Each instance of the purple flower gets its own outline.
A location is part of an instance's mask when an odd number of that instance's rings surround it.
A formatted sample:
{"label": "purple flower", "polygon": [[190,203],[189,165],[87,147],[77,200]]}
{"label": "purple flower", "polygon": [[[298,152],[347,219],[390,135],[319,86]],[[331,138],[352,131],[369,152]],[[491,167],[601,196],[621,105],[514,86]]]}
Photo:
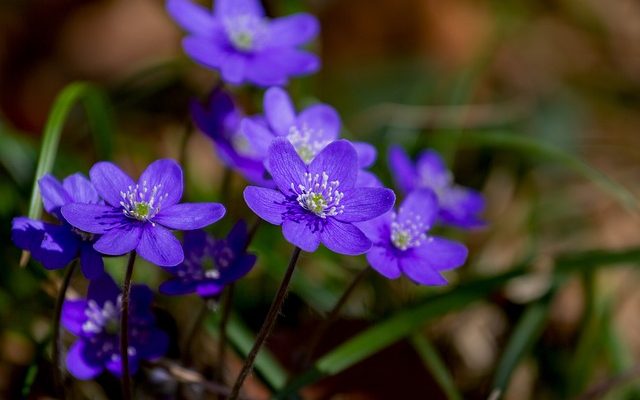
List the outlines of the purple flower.
{"label": "purple flower", "polygon": [[340,140],[327,145],[313,160],[309,165],[305,164],[289,141],[279,137],[269,148],[267,162],[278,190],[250,186],[245,189],[244,198],[249,207],[259,216],[270,223],[282,226],[284,236],[286,240],[305,251],[314,252],[321,242],[329,249],[340,254],[355,255],[365,253],[371,246],[371,242],[353,223],[372,219],[386,212],[393,206],[395,195],[391,190],[383,188],[364,188],[356,187],[358,168],[357,154],[353,146],[347,141]]}
{"label": "purple flower", "polygon": [[301,13],[271,20],[267,18],[259,0],[217,0],[214,13],[188,0],[168,0],[166,8],[175,21],[188,32],[189,36],[183,40],[183,48],[192,59],[208,67],[219,71],[224,81],[233,84],[249,82],[260,86],[281,85],[286,83],[289,77],[313,73],[319,69],[319,59],[314,55],[298,48],[315,38],[319,30],[318,20],[312,15]]}
{"label": "purple flower", "polygon": [[[66,359],[67,368],[72,375],[79,379],[86,380],[94,378],[105,369],[117,376],[122,376],[122,364],[119,339],[121,315],[121,295],[119,289],[111,277],[106,275],[90,282],[86,299],[78,300],[66,300],[63,305],[61,323],[66,329],[78,338],[68,351]],[[146,285],[132,285],[131,292],[128,325],[129,345],[128,350],[130,373],[134,374],[138,368],[140,361],[157,359],[166,353],[169,343],[168,336],[162,331],[156,328],[154,315],[151,310],[153,292]]]}
{"label": "purple flower", "polygon": [[395,146],[390,149],[389,158],[391,171],[397,184],[402,191],[407,193],[417,188],[429,188],[437,195],[439,209],[438,218],[441,223],[468,229],[482,227],[484,222],[479,215],[485,208],[485,202],[483,196],[477,191],[457,185],[453,181],[453,175],[447,168],[443,160],[438,153],[432,150],[423,151],[419,156],[415,167],[406,153],[402,148]]}
{"label": "purple flower", "polygon": [[77,228],[87,232],[103,235],[94,243],[94,249],[106,255],[122,255],[134,250],[142,257],[150,262],[160,266],[173,266],[182,262],[184,258],[182,247],[169,229],[190,230],[202,228],[219,220],[225,214],[225,208],[219,203],[178,203],[182,196],[183,188],[182,168],[174,161],[169,159],[161,159],[150,164],[140,177],[137,184],[114,164],[107,162],[99,162],[90,169],[91,180],[100,195],[105,201],[106,205],[72,203],[62,207],[62,213],[68,222]]}
{"label": "purple flower", "polygon": [[250,145],[245,135],[240,129],[240,122],[243,116],[241,110],[237,107],[229,93],[220,88],[216,88],[212,92],[206,105],[195,101],[191,103],[191,114],[198,128],[214,141],[218,156],[226,166],[240,172],[247,180],[260,185],[267,185],[266,174],[262,158],[257,155]]}
{"label": "purple flower", "polygon": [[435,196],[429,189],[417,189],[409,194],[399,208],[397,213],[393,211],[373,220],[357,224],[374,244],[371,249],[366,255],[367,260],[374,269],[384,276],[390,279],[396,279],[403,273],[416,283],[426,285],[443,285],[447,283],[446,279],[439,272],[459,267],[465,262],[467,255],[467,250],[464,245],[438,237],[428,236],[427,232],[434,223],[438,213],[438,204]]}
{"label": "purple flower", "polygon": [[233,228],[226,238],[217,240],[212,237],[202,230],[190,231],[185,233],[184,239],[185,261],[169,271],[175,276],[170,280],[163,283],[159,288],[160,292],[169,295],[179,295],[195,293],[205,298],[215,296],[221,293],[225,286],[241,278],[251,270],[256,261],[256,256],[246,252],[248,238],[247,225],[241,220]]}
{"label": "purple flower", "polygon": [[91,204],[96,205],[101,203],[100,197],[90,181],[80,174],[69,175],[61,184],[54,176],[48,174],[41,178],[38,182],[44,205],[45,210],[63,223],[53,224],[24,217],[14,218],[12,222],[12,239],[17,247],[29,251],[34,259],[42,263],[46,269],[57,269],[64,268],[74,259],[79,257],[82,270],[87,279],[94,279],[104,274],[104,266],[102,256],[92,248],[98,236],[77,229],[67,223],[60,213],[60,208],[65,205],[74,202]]}

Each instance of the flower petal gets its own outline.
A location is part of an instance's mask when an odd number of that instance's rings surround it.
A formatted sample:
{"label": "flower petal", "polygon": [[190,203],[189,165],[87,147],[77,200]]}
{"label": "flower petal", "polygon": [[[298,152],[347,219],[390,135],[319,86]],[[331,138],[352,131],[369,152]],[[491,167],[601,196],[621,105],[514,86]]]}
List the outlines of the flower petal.
{"label": "flower petal", "polygon": [[317,104],[309,107],[302,111],[297,118],[297,125],[303,128],[306,127],[311,129],[317,136],[316,140],[329,141],[334,141],[339,137],[341,126],[340,116],[334,108],[325,104]]}
{"label": "flower petal", "polygon": [[143,228],[143,223],[132,222],[127,224],[119,226],[108,231],[98,239],[94,245],[95,250],[103,254],[116,256],[125,254],[135,249],[138,245],[141,239]]}
{"label": "flower petal", "polygon": [[259,0],[217,0],[215,3],[215,15],[219,18],[224,18],[242,15],[263,16],[264,14],[264,10],[261,5]]}
{"label": "flower petal", "polygon": [[183,230],[191,230],[203,228],[220,220],[224,215],[226,211],[223,205],[218,203],[180,203],[167,208],[163,208],[158,215],[153,218],[153,222],[172,229]]}
{"label": "flower petal", "polygon": [[224,284],[220,282],[210,281],[205,281],[200,283],[196,287],[196,293],[201,297],[206,298],[216,296],[220,294],[224,289]]}
{"label": "flower petal", "polygon": [[84,333],[82,328],[87,319],[85,312],[87,307],[87,300],[65,300],[61,312],[61,325],[71,333],[76,336],[80,336]]}
{"label": "flower petal", "polygon": [[296,116],[294,107],[289,96],[286,91],[279,87],[272,87],[265,92],[263,103],[264,103],[264,114],[270,126],[275,133],[280,136],[287,135],[291,127],[294,125]]}
{"label": "flower petal", "polygon": [[63,184],[64,189],[67,191],[72,198],[74,202],[93,204],[98,204],[100,201],[100,196],[90,180],[80,173],[76,173],[71,175],[64,179]]}
{"label": "flower petal", "polygon": [[340,204],[344,206],[343,213],[335,216],[336,219],[345,222],[359,222],[369,220],[377,217],[391,210],[395,202],[395,195],[393,191],[386,188],[381,188],[359,187],[343,192],[344,196]]}
{"label": "flower petal", "polygon": [[256,85],[262,87],[281,86],[287,84],[287,71],[283,69],[274,67],[274,62],[272,58],[264,55],[269,54],[269,50],[265,48],[265,50],[256,54],[252,58],[247,59],[246,74],[246,79]]}
{"label": "flower petal", "polygon": [[249,118],[244,118],[241,123],[240,128],[248,140],[251,147],[260,158],[266,158],[269,147],[275,138],[272,132],[261,124]]}
{"label": "flower petal", "polygon": [[122,225],[126,224],[131,220],[126,217],[120,209],[107,205],[72,203],[61,208],[62,215],[67,222],[78,229],[90,233],[101,234]]}
{"label": "flower petal", "polygon": [[[306,172],[306,167],[303,161],[300,157],[291,143],[286,138],[276,138],[269,148],[267,159],[268,169],[272,176],[274,181],[281,192],[286,194],[292,192],[291,185],[296,186],[305,181],[304,176]],[[338,179],[329,175],[332,180]]]}
{"label": "flower petal", "polygon": [[166,295],[183,295],[193,293],[195,292],[198,284],[196,281],[186,281],[179,279],[171,279],[164,282],[160,285],[158,290],[162,293]]}
{"label": "flower petal", "polygon": [[301,220],[303,221],[287,219],[282,223],[283,235],[287,241],[303,250],[307,252],[314,252],[318,247],[320,243],[320,229],[316,229],[309,221]]}
{"label": "flower petal", "polygon": [[247,71],[247,61],[243,55],[235,54],[230,52],[225,55],[220,64],[220,72],[225,82],[238,85],[244,82]]}
{"label": "flower petal", "polygon": [[383,187],[383,184],[375,174],[369,171],[363,170],[359,170],[356,183],[356,187],[375,187],[379,188]]}
{"label": "flower petal", "polygon": [[166,333],[158,329],[149,329],[140,337],[135,346],[138,357],[145,360],[153,360],[165,355],[169,347],[169,338]]}
{"label": "flower petal", "polygon": [[387,247],[374,245],[369,252],[366,253],[366,258],[372,268],[385,277],[389,279],[397,279],[401,274],[398,264],[398,260],[392,251]]}
{"label": "flower petal", "polygon": [[399,259],[399,266],[404,274],[416,283],[424,285],[435,286],[447,285],[447,280],[437,271],[432,267],[428,260],[423,257],[421,257],[412,252],[410,252],[405,256]]}
{"label": "flower petal", "polygon": [[249,273],[255,264],[257,259],[256,255],[250,254],[246,254],[237,259],[231,267],[222,269],[221,272],[221,280],[226,284],[230,283],[239,279]]}
{"label": "flower petal", "polygon": [[450,270],[462,266],[465,262],[468,254],[468,250],[463,244],[442,238],[436,237],[429,237],[422,245],[414,249],[414,252],[419,255],[433,270],[440,271]]}
{"label": "flower petal", "polygon": [[415,188],[418,177],[416,170],[414,167],[412,162],[404,150],[398,146],[391,146],[389,153],[389,168],[398,188],[403,192],[407,193]]}
{"label": "flower petal", "polygon": [[137,251],[140,256],[146,260],[156,265],[168,267],[180,264],[184,259],[183,250],[179,242],[169,230],[159,225],[153,226],[150,224],[145,224],[140,241],[137,247]]}
{"label": "flower petal", "polygon": [[485,201],[481,193],[474,190],[465,188],[460,186],[453,186],[447,190],[439,197],[440,205],[440,221],[446,224],[467,229],[479,228],[484,226],[485,222],[477,215],[485,209]]}
{"label": "flower petal", "polygon": [[109,204],[115,207],[119,207],[120,202],[122,199],[121,192],[126,192],[130,186],[134,185],[133,180],[118,167],[114,164],[109,162],[97,162],[91,169],[89,173],[92,182],[99,195]]}
{"label": "flower petal", "polygon": [[104,264],[102,256],[94,249],[90,243],[87,242],[82,244],[80,252],[80,262],[82,271],[85,277],[90,280],[96,279],[104,274]]}
{"label": "flower petal", "polygon": [[358,167],[357,154],[353,146],[347,140],[339,140],[329,144],[314,158],[309,166],[309,172],[313,174],[320,174],[327,173],[330,181],[339,181],[339,190],[344,191],[353,188],[355,185],[358,173]]}
{"label": "flower petal", "polygon": [[361,169],[369,167],[375,163],[377,156],[377,152],[376,148],[372,145],[368,143],[364,142],[351,142],[355,149],[358,155],[358,164]]}
{"label": "flower petal", "polygon": [[78,236],[70,230],[68,226],[48,224],[44,223],[44,235],[40,244],[31,249],[31,253],[33,258],[41,263],[47,269],[58,269],[63,268],[69,264],[78,254],[80,240]]}
{"label": "flower petal", "polygon": [[96,279],[90,281],[87,291],[87,299],[94,300],[98,305],[102,306],[105,302],[109,301],[115,304],[116,301],[121,292],[119,287],[111,276],[107,274],[104,274]]}
{"label": "flower petal", "polygon": [[66,366],[68,371],[76,378],[82,380],[89,380],[94,378],[102,372],[104,368],[103,365],[91,363],[93,357],[87,357],[86,353],[87,349],[83,340],[77,340],[71,347],[68,352],[66,358]]}
{"label": "flower petal", "polygon": [[197,62],[209,68],[218,69],[222,65],[227,54],[222,47],[218,45],[218,40],[200,36],[189,36],[183,39],[182,44],[185,53],[191,58]]}
{"label": "flower petal", "polygon": [[207,36],[215,30],[216,26],[216,21],[211,11],[203,7],[188,0],[168,0],[166,7],[167,11],[171,16],[182,28],[191,33]]}
{"label": "flower petal", "polygon": [[183,188],[183,173],[181,168],[177,162],[171,159],[161,159],[155,161],[148,166],[139,178],[138,183],[141,187],[145,182],[150,193],[154,187],[159,187],[158,196],[167,196],[162,199],[161,207],[166,208],[178,203],[182,196]]}
{"label": "flower petal", "polygon": [[285,196],[277,190],[252,186],[247,186],[243,193],[245,201],[251,210],[261,218],[274,225],[280,225],[283,221],[283,214],[285,214],[287,210]]}
{"label": "flower petal", "polygon": [[371,248],[372,243],[357,227],[352,224],[338,221],[330,217],[321,233],[322,243],[328,248],[336,253],[348,255],[358,255],[366,252]]}
{"label": "flower petal", "polygon": [[304,44],[315,38],[318,34],[320,28],[319,23],[316,17],[310,14],[304,13],[300,13],[289,16],[273,19],[269,27],[270,35],[272,39],[269,44],[273,46],[281,47],[288,46],[292,47]]}
{"label": "flower petal", "polygon": [[72,202],[74,200],[71,196],[58,180],[49,173],[38,180],[38,184],[42,197],[44,208],[48,213],[54,214],[64,205]]}
{"label": "flower petal", "polygon": [[374,219],[362,222],[356,223],[355,224],[371,241],[378,245],[389,243],[391,235],[390,226],[392,222],[392,211]]}
{"label": "flower petal", "polygon": [[424,225],[426,230],[429,230],[434,223],[439,211],[437,196],[429,189],[424,188],[420,189],[417,189],[410,192],[400,206],[398,212],[398,220],[401,221],[411,219],[419,218]]}
{"label": "flower petal", "polygon": [[15,246],[23,250],[31,251],[31,249],[40,245],[44,237],[44,222],[30,219],[26,217],[17,217],[12,220],[11,238]]}
{"label": "flower petal", "polygon": [[436,192],[452,184],[452,175],[441,156],[436,151],[428,149],[419,154],[416,164],[416,169],[422,183]]}

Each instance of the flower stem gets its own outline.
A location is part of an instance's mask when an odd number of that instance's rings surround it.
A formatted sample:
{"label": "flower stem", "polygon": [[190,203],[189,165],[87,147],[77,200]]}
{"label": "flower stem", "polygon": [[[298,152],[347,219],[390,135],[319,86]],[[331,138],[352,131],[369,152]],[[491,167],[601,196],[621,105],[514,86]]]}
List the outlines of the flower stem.
{"label": "flower stem", "polygon": [[61,356],[61,351],[63,347],[62,338],[60,331],[61,317],[63,305],[65,300],[67,291],[69,287],[71,279],[76,268],[78,261],[76,258],[70,265],[65,273],[56,301],[53,325],[53,348],[52,361],[54,369],[54,378],[56,387],[61,400],[66,398],[62,369]]}
{"label": "flower stem", "polygon": [[126,272],[123,285],[122,298],[122,308],[120,330],[120,352],[122,363],[122,382],[123,400],[131,400],[132,396],[131,387],[131,378],[129,368],[128,346],[129,348],[128,333],[129,307],[130,298],[131,282],[136,257],[136,252],[132,251],[129,256]]}
{"label": "flower stem", "polygon": [[218,364],[214,376],[215,380],[224,384],[224,369],[226,354],[226,331],[233,301],[234,289],[235,285],[231,284],[224,292],[220,323],[219,324],[218,357]]}
{"label": "flower stem", "polygon": [[287,293],[288,287],[297,263],[301,250],[300,248],[296,247],[292,254],[285,274],[263,324],[257,336],[254,344],[232,389],[229,400],[234,400],[238,398],[240,390],[246,378],[251,371],[257,355],[263,344],[270,334],[285,298]]}
{"label": "flower stem", "polygon": [[182,358],[182,362],[184,366],[189,366],[191,363],[191,353],[190,349],[197,333],[204,319],[209,311],[206,303],[204,303],[198,313],[184,342],[184,353]]}
{"label": "flower stem", "polygon": [[304,353],[304,357],[300,365],[303,370],[309,367],[314,356],[321,341],[324,337],[326,333],[336,320],[342,308],[345,304],[354,290],[366,275],[370,268],[366,267],[357,273],[351,282],[321,325],[315,332],[310,341],[307,349]]}

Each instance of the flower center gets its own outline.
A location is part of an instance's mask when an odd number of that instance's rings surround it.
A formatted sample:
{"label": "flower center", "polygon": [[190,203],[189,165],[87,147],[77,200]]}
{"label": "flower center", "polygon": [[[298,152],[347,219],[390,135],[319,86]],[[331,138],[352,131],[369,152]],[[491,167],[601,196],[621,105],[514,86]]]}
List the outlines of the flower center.
{"label": "flower center", "polygon": [[231,18],[224,19],[223,25],[232,44],[237,50],[245,52],[259,48],[264,42],[268,32],[266,23],[263,19],[253,15],[242,15]]}
{"label": "flower center", "polygon": [[121,192],[122,201],[119,203],[123,208],[123,212],[127,217],[141,221],[148,221],[154,217],[160,210],[162,201],[168,197],[168,193],[160,193],[162,186],[161,184],[155,185],[150,190],[145,180],[142,185],[129,186],[127,192]]}
{"label": "flower center", "polygon": [[294,125],[290,127],[287,136],[287,138],[294,147],[299,155],[303,160],[307,164],[311,162],[315,156],[331,142],[330,140],[322,139],[317,139],[317,137],[321,137],[322,131],[315,130],[310,128],[305,124],[301,126]]}
{"label": "flower center", "polygon": [[419,171],[420,186],[428,188],[434,191],[437,197],[440,198],[446,193],[448,188],[452,185],[453,179],[453,175],[450,171],[446,171],[446,173],[435,173],[430,169],[425,166],[423,166]]}
{"label": "flower center", "polygon": [[111,335],[117,335],[120,328],[120,319],[121,297],[118,295],[117,304],[107,300],[101,308],[94,300],[88,300],[88,306],[85,310],[86,322],[83,324],[82,329],[85,333],[92,334],[98,334],[102,332]]}
{"label": "flower center", "polygon": [[421,216],[410,212],[408,216],[403,212],[403,219],[399,221],[398,214],[393,213],[391,227],[391,241],[396,248],[403,250],[419,246],[427,239],[425,232],[429,227],[423,222]]}
{"label": "flower center", "polygon": [[296,200],[301,207],[324,219],[328,216],[334,216],[343,213],[344,209],[344,205],[339,205],[344,196],[343,192],[338,191],[339,181],[329,181],[329,177],[326,172],[322,172],[322,175],[318,174],[305,173],[305,184],[299,184],[296,191],[295,184],[291,183],[291,188],[297,195]]}

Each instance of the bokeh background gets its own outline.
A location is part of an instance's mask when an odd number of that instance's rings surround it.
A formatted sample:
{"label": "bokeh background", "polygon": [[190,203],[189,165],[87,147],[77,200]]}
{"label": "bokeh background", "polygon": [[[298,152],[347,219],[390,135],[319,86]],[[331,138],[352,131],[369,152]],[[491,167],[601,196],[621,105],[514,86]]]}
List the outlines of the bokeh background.
{"label": "bokeh background", "polygon": [[[410,336],[328,378],[321,379],[301,392],[304,399],[390,399],[453,398],[488,399],[498,381],[507,383],[502,394],[507,399],[613,398],[640,399],[640,386],[634,386],[640,356],[639,225],[637,197],[640,191],[640,4],[633,0],[446,0],[266,0],[265,6],[272,17],[304,10],[319,16],[323,31],[314,46],[324,63],[318,75],[294,81],[290,88],[299,106],[321,100],[335,106],[343,117],[346,137],[374,142],[381,153],[375,170],[391,185],[384,152],[391,143],[402,144],[413,154],[429,146],[443,152],[460,183],[481,190],[487,198],[487,228],[470,233],[446,232],[469,244],[470,260],[464,267],[447,275],[452,284],[446,289],[420,288],[405,280],[390,282],[370,272],[322,344],[322,353],[388,318],[446,292],[456,305],[424,323]],[[0,398],[41,398],[51,395],[49,341],[55,274],[47,274],[35,263],[19,268],[20,252],[10,244],[10,220],[27,212],[42,132],[56,95],[72,81],[89,81],[105,91],[113,118],[113,135],[96,145],[81,107],[75,109],[67,121],[54,171],[59,176],[87,169],[106,153],[134,176],[155,158],[172,157],[183,160],[187,175],[187,194],[192,200],[227,198],[232,217],[215,229],[223,234],[236,216],[252,218],[241,200],[242,178],[234,177],[229,194],[220,192],[224,170],[207,138],[187,125],[189,100],[204,97],[216,82],[216,75],[188,61],[180,50],[181,32],[166,13],[161,0],[1,0],[0,5],[0,223]],[[266,368],[286,370],[294,366],[306,339],[357,271],[365,267],[364,257],[349,259],[321,252],[303,257],[292,292],[269,346],[273,358]],[[239,349],[249,333],[257,331],[285,266],[289,248],[275,228],[262,226],[253,249],[261,257],[258,265],[236,292],[232,345]],[[169,357],[177,357],[184,330],[194,319],[200,300],[158,298],[158,313],[177,343]],[[194,367],[206,374],[215,362],[215,314],[194,339]],[[98,381],[72,384],[76,398],[115,398],[118,382],[105,376]],[[455,298],[456,288],[524,269],[485,295]],[[173,382],[148,370],[139,378],[148,398],[162,398]],[[235,90],[249,113],[260,112],[261,92],[244,88]],[[156,267],[139,264],[136,279],[155,286],[165,277]],[[248,395],[267,399],[270,389],[261,371],[250,381]],[[110,272],[119,277],[125,260],[109,259]],[[229,366],[231,376],[238,371],[242,359],[234,353]],[[77,275],[73,287],[81,294],[85,284]],[[446,389],[449,378],[456,390]]]}

